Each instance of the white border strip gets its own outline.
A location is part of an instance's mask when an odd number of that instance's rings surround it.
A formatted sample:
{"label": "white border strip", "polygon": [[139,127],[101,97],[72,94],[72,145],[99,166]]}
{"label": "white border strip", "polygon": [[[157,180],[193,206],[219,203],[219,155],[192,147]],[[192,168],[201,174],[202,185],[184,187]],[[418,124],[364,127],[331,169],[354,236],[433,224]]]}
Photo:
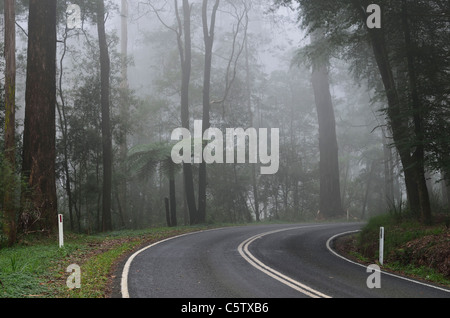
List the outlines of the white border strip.
{"label": "white border strip", "polygon": [[[340,236],[343,236],[349,234],[360,232],[360,230],[356,230],[358,231],[351,231],[337,234],[328,239],[326,245],[329,251],[336,256],[351,263],[362,267],[367,268],[367,266],[348,259],[334,251],[330,246],[330,242],[336,238]],[[432,288],[443,291],[449,293],[450,293],[450,290],[444,288],[429,284],[419,281],[405,277],[401,276],[389,272],[383,271],[379,271],[384,274],[411,282]]]}

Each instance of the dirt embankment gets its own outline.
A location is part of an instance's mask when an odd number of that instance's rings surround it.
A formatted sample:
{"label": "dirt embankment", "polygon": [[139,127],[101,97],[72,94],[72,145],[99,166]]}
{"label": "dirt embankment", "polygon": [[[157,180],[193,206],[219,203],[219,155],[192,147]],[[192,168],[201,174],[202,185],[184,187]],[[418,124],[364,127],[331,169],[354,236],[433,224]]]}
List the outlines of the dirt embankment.
{"label": "dirt embankment", "polygon": [[[397,264],[406,267],[412,265],[416,267],[425,267],[434,269],[438,273],[442,274],[445,278],[450,280],[450,230],[443,232],[445,233],[424,236],[410,241],[401,245],[387,253],[384,258],[384,264]],[[371,255],[367,257],[359,247],[358,241],[355,234],[338,238],[335,242],[335,249],[344,256],[360,263],[372,264],[377,262],[375,257]],[[378,244],[374,244],[374,248],[378,248]],[[356,254],[362,256],[357,258]]]}
{"label": "dirt embankment", "polygon": [[419,267],[422,266],[432,268],[443,275],[450,280],[450,231],[439,235],[430,235],[410,241],[394,251],[389,256],[388,261],[394,262],[397,261],[403,265],[412,264]]}

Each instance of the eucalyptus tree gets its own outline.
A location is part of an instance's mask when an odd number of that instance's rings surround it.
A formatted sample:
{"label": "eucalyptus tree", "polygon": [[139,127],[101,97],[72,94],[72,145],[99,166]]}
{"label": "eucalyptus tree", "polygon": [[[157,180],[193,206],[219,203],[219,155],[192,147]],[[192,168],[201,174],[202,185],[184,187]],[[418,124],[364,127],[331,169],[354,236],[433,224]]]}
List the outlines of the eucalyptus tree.
{"label": "eucalyptus tree", "polygon": [[[121,0],[121,37],[120,41],[121,45],[121,84],[120,95],[121,105],[120,109],[121,119],[120,135],[119,140],[120,149],[119,153],[120,161],[124,162],[126,158],[128,149],[128,139],[127,137],[129,129],[128,129],[130,106],[129,107],[130,102],[128,96],[129,87],[128,76],[129,53],[128,52],[128,35],[129,13],[129,7],[128,0]],[[120,191],[118,195],[122,204],[120,204],[126,219],[128,214],[127,193],[128,191],[126,175],[120,181],[119,187]],[[123,164],[120,170],[125,170]]]}
{"label": "eucalyptus tree", "polygon": [[[58,171],[66,196],[62,198],[62,210],[68,207],[70,213],[72,209],[75,213],[70,223],[77,226],[80,232],[86,222],[88,230],[101,231],[103,226],[101,217],[103,192],[103,184],[108,188],[108,177],[103,178],[103,159],[108,160],[107,150],[103,156],[102,138],[111,142],[111,187],[107,192],[111,194],[110,213],[118,210],[119,218],[111,217],[112,225],[126,226],[126,207],[130,201],[122,195],[121,185],[125,175],[122,157],[124,134],[132,134],[130,114],[123,114],[123,98],[127,103],[127,109],[131,112],[138,101],[130,89],[123,86],[123,56],[117,51],[119,40],[115,33],[101,26],[107,22],[104,18],[114,15],[116,8],[111,1],[105,1],[103,18],[97,19],[98,1],[88,1],[76,0],[71,2],[80,7],[80,24],[73,29],[69,27],[63,13],[68,7],[69,1],[59,1],[61,14],[60,39],[59,79],[58,84],[59,99],[57,105],[60,132],[58,140]],[[102,95],[104,101],[109,99],[109,106],[107,110],[103,106],[104,114],[102,116]],[[102,125],[108,122],[109,117],[109,128],[105,135],[102,131]],[[99,27],[97,22],[101,22],[99,38]],[[108,56],[105,60],[105,50]]]}
{"label": "eucalyptus tree", "polygon": [[[202,9],[202,20],[205,49],[204,75],[203,88],[203,105],[202,128],[203,135],[205,131],[210,128],[210,110],[211,104],[210,97],[211,73],[214,41],[215,39],[215,27],[217,11],[220,4],[220,0],[216,0],[212,10],[210,21],[208,26],[208,0],[203,0]],[[204,223],[206,219],[206,197],[207,175],[206,163],[204,160],[200,163],[199,172],[198,208],[198,223]]]}
{"label": "eucalyptus tree", "polygon": [[[322,58],[312,60],[312,84],[314,92],[319,126],[320,172],[320,199],[319,210],[321,215],[327,218],[339,216],[343,214],[341,195],[338,155],[338,144],[336,134],[336,123],[333,104],[330,90],[330,86],[328,72],[328,65],[329,61],[321,55],[318,55]],[[325,39],[321,29],[316,29],[312,35],[313,44],[320,44]]]}
{"label": "eucalyptus tree", "polygon": [[31,191],[25,194],[26,201],[31,204],[22,212],[22,221],[25,228],[51,232],[55,230],[57,225],[57,208],[55,162],[56,153],[55,148],[56,131],[55,120],[56,84],[56,0],[30,0],[29,5],[28,34],[28,48],[26,90],[26,102],[23,141],[23,160],[22,167],[23,175]]}
{"label": "eucalyptus tree", "polygon": [[16,105],[15,101],[16,79],[16,57],[15,6],[15,0],[6,0],[4,10],[5,32],[5,85],[4,90],[5,100],[5,124],[4,128],[5,134],[5,160],[3,169],[7,169],[3,175],[5,188],[4,191],[4,217],[3,226],[5,235],[8,237],[8,244],[11,245],[15,242],[17,229],[16,222],[16,212],[14,203],[15,199],[14,174],[16,163],[16,142],[15,138],[16,130],[15,131],[16,121],[15,111]]}
{"label": "eucalyptus tree", "polygon": [[111,71],[109,51],[106,37],[105,24],[105,6],[103,0],[97,0],[97,26],[99,41],[100,52],[101,99],[102,125],[103,175],[102,211],[102,227],[103,231],[107,231],[112,230],[111,209],[112,181],[112,135],[110,117],[110,73]]}
{"label": "eucalyptus tree", "polygon": [[298,4],[298,11],[303,27],[324,28],[328,45],[316,49],[327,51],[350,61],[354,72],[361,79],[367,81],[371,88],[375,88],[387,105],[384,109],[393,137],[393,142],[399,154],[402,163],[409,204],[411,211],[426,223],[431,221],[431,212],[425,177],[425,166],[440,153],[441,163],[446,161],[443,149],[449,149],[443,138],[436,138],[433,127],[436,121],[429,115],[438,113],[442,116],[447,117],[443,107],[448,99],[448,85],[443,76],[448,69],[448,59],[443,57],[448,55],[448,41],[436,40],[448,38],[448,1],[435,0],[425,1],[385,1],[379,13],[384,18],[377,24],[372,23],[371,1],[358,0],[332,1],[280,0],[275,2],[283,5]]}
{"label": "eucalyptus tree", "polygon": [[[180,8],[178,0],[174,0],[174,8],[176,20],[176,26],[172,27],[165,23],[159,15],[159,11],[154,5],[149,2],[149,4],[162,24],[175,33],[181,71],[181,88],[180,92],[181,98],[180,102],[181,118],[182,127],[189,130],[190,124],[190,94],[189,90],[191,78],[192,64],[192,46],[191,23],[191,17],[193,5],[189,0],[182,0],[181,9]],[[198,212],[195,197],[195,193],[192,167],[191,163],[185,162],[183,165],[183,170],[185,193],[189,214],[191,224],[195,224],[199,222]]]}

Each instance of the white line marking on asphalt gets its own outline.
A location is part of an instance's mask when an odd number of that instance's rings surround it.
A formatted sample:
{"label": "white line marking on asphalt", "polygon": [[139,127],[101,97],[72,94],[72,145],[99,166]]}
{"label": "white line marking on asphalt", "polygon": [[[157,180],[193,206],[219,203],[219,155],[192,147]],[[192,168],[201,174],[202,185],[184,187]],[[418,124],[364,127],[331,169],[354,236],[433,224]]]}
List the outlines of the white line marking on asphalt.
{"label": "white line marking on asphalt", "polygon": [[148,246],[137,251],[130,257],[128,259],[124,266],[122,273],[121,282],[121,290],[122,298],[130,298],[128,287],[128,277],[131,264],[136,256],[148,249],[165,242],[182,237],[186,236],[214,230],[219,230],[222,228],[216,228],[218,229],[207,230],[203,230],[191,232],[168,238],[157,242]]}
{"label": "white line marking on asphalt", "polygon": [[313,298],[331,298],[331,297],[320,292],[285,275],[266,265],[259,260],[253,255],[250,252],[248,248],[250,244],[256,240],[268,235],[284,231],[321,226],[322,225],[317,225],[313,226],[305,226],[278,230],[272,231],[265,233],[256,235],[250,238],[243,242],[239,245],[238,250],[242,257],[249,263],[254,267],[259,270],[271,277],[292,288],[298,291],[303,294]]}
{"label": "white line marking on asphalt", "polygon": [[[367,266],[363,264],[358,263],[348,259],[334,251],[330,246],[331,241],[340,236],[360,232],[359,230],[355,231],[351,231],[338,234],[335,235],[328,239],[326,245],[328,249],[331,253],[344,260],[351,263],[362,267],[367,268]],[[440,290],[445,292],[450,293],[450,290],[436,286],[432,285],[419,281],[401,276],[389,272],[383,271],[379,271],[384,274],[411,282],[429,287]]]}

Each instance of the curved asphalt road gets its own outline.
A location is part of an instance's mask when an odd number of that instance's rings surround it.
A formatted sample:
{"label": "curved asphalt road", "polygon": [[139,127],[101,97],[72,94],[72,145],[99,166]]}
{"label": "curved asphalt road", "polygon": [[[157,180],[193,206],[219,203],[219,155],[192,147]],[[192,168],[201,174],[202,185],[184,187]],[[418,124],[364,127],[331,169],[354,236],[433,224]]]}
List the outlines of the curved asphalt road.
{"label": "curved asphalt road", "polygon": [[360,229],[361,224],[348,223],[346,224],[314,224],[249,226],[218,229],[190,234],[164,241],[136,253],[129,259],[123,270],[121,286],[122,297],[139,298],[274,298],[331,297],[335,298],[398,297],[450,297],[450,291],[420,284],[383,273],[381,275],[381,289],[368,289],[366,282],[372,272],[367,272],[366,267],[354,264],[332,253],[327,247],[330,238],[337,234]]}

